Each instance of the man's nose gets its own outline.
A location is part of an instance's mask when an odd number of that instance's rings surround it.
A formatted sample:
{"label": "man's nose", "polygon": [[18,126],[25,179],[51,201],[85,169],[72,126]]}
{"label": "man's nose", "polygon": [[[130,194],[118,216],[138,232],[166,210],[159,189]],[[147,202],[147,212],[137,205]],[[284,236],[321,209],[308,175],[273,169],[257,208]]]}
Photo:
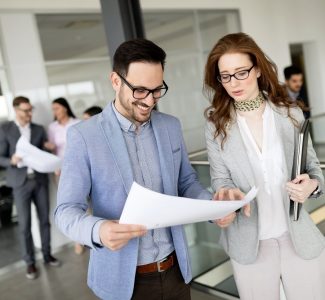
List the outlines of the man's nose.
{"label": "man's nose", "polygon": [[158,100],[154,99],[153,94],[151,91],[148,96],[144,99],[145,103],[149,106],[153,105],[155,102],[156,104],[156,101]]}

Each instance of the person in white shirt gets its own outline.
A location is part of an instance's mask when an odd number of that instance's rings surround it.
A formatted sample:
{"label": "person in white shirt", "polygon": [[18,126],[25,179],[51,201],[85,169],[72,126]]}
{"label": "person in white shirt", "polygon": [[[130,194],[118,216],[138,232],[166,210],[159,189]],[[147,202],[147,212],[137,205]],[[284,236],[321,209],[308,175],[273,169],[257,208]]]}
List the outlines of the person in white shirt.
{"label": "person in white shirt", "polygon": [[32,202],[35,204],[39,221],[42,246],[42,251],[45,264],[52,266],[59,266],[60,262],[56,258],[51,255],[50,235],[49,206],[48,178],[47,174],[38,172],[30,168],[24,167],[20,168],[17,166],[21,159],[16,153],[16,146],[20,136],[24,136],[32,145],[44,150],[44,145],[47,140],[46,133],[43,127],[32,122],[32,116],[33,108],[28,98],[22,96],[14,97],[13,105],[16,115],[15,121],[4,122],[0,127],[0,166],[6,167],[6,185],[13,188],[13,194],[18,216],[20,244],[23,258],[27,266],[26,275],[27,279],[35,279],[38,275],[38,270],[36,265],[33,239],[31,229],[31,206]]}
{"label": "person in white shirt", "polygon": [[48,131],[48,135],[49,143],[46,143],[46,148],[51,151],[62,159],[64,155],[66,143],[66,137],[67,129],[71,126],[79,122],[80,120],[76,118],[70,107],[69,103],[66,99],[61,97],[56,99],[52,101],[52,109],[54,116],[54,121],[49,126]]}
{"label": "person in white shirt", "polygon": [[[52,101],[52,109],[54,117],[54,122],[50,123],[48,129],[48,142],[44,144],[47,149],[62,159],[63,159],[65,151],[66,143],[66,137],[68,128],[73,125],[78,123],[80,120],[76,118],[68,102],[65,98],[61,97]],[[75,253],[79,255],[83,253],[83,248],[81,244],[75,243]],[[58,182],[61,170],[55,170],[55,176],[56,182]]]}
{"label": "person in white shirt", "polygon": [[295,149],[299,128],[304,120],[301,102],[292,102],[278,81],[276,65],[267,57],[251,37],[243,33],[228,34],[220,39],[210,52],[207,60],[205,72],[205,88],[211,99],[211,104],[205,113],[207,118],[206,137],[212,184],[212,188],[219,193],[220,200],[225,190],[231,191],[240,199],[254,184],[259,189],[256,199],[251,203],[250,216],[241,212],[233,213],[231,217],[232,222],[222,220],[216,221],[222,229],[220,241],[231,260],[240,297],[244,300],[258,299],[269,300],[280,299],[280,281],[282,281],[287,300],[325,299],[324,281],[325,277],[325,240],[323,235],[314,224],[303,207],[298,221],[294,221],[290,208],[293,202],[303,203],[309,198],[320,196],[324,188],[324,179],[310,139],[308,148],[306,172],[291,180]]}

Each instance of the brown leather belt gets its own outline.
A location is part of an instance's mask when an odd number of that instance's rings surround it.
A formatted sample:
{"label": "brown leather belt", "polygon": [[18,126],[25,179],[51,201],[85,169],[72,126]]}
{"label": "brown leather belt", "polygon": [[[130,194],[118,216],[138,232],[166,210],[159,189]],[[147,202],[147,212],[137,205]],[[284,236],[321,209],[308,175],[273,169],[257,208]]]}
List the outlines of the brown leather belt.
{"label": "brown leather belt", "polygon": [[170,255],[163,259],[159,261],[145,265],[137,266],[136,271],[137,273],[141,274],[146,273],[163,272],[169,269],[174,265],[176,264],[177,260],[176,256],[175,251],[170,254]]}

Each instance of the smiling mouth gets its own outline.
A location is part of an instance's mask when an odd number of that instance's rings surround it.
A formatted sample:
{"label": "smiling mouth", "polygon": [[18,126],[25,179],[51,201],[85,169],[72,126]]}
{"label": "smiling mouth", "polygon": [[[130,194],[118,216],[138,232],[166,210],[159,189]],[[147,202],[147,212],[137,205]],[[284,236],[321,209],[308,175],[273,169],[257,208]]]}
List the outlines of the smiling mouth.
{"label": "smiling mouth", "polygon": [[144,104],[138,104],[140,103],[136,104],[135,104],[140,111],[143,112],[149,112],[151,107]]}

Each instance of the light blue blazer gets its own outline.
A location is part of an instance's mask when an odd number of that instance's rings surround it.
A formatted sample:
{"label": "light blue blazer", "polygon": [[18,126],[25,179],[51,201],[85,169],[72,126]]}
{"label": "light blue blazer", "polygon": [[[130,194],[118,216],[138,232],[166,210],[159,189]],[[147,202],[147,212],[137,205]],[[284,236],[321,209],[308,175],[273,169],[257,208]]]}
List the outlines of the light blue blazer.
{"label": "light blue blazer", "polygon": [[[228,135],[222,150],[220,138],[214,139],[215,126],[208,121],[206,128],[206,137],[210,169],[212,188],[216,191],[223,187],[230,188],[238,188],[246,193],[255,185],[253,172],[239,128],[236,121],[228,125]],[[251,203],[251,217],[246,217],[241,211],[237,216],[234,222],[228,227],[221,230],[220,242],[229,256],[236,261],[242,264],[249,264],[255,262],[258,252],[259,242],[258,217],[259,219],[257,201],[253,200]],[[315,225],[304,208],[302,207],[299,220],[294,222],[290,211],[290,199],[287,197],[284,204],[290,234],[296,253],[304,259],[312,259],[318,257],[325,247],[325,238]],[[299,128],[295,126],[288,116],[287,109],[276,107],[269,101],[271,107],[274,111],[275,122],[285,157],[288,177],[286,181],[290,181],[294,162],[295,145],[297,145],[298,134]],[[311,178],[317,179],[320,185],[320,190],[324,192],[324,178],[311,141],[309,139],[307,157],[307,172]],[[298,108],[292,108],[290,111],[291,116],[300,124],[304,121],[303,112]],[[236,116],[233,111],[233,119],[236,120]]]}
{"label": "light blue blazer", "polygon": [[[119,219],[127,196],[133,181],[132,169],[127,149],[121,129],[111,104],[109,104],[102,113],[88,120],[72,126],[68,131],[66,151],[61,174],[58,192],[57,207],[55,213],[55,221],[60,230],[73,240],[91,247],[88,275],[88,284],[97,296],[103,299],[122,300],[131,298],[133,290],[137,261],[139,242],[138,238],[130,240],[128,244],[120,250],[112,251],[104,247],[96,247],[91,238],[99,232],[92,232],[96,222],[102,219],[115,220]],[[211,199],[211,194],[204,189],[199,183],[195,172],[190,164],[183,140],[180,122],[174,117],[159,112],[153,111],[151,118],[152,125],[158,148],[164,192],[165,194],[202,199]],[[182,274],[186,283],[192,280],[185,234],[182,226],[171,227],[172,238]],[[93,215],[88,215],[86,211],[88,207],[87,199],[90,194]]]}

